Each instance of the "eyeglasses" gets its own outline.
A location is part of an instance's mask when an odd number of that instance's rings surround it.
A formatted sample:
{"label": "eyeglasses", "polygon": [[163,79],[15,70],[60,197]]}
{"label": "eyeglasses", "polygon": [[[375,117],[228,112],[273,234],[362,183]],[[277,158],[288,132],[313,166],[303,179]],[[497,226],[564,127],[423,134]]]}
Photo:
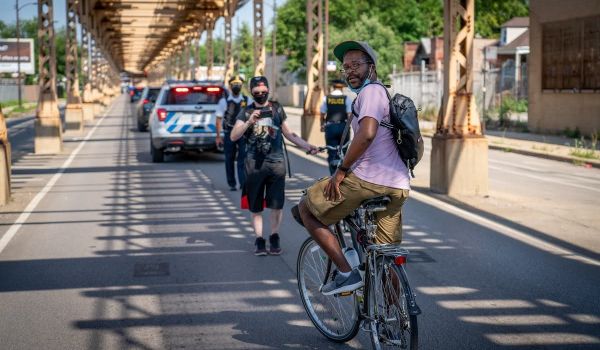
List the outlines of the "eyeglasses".
{"label": "eyeglasses", "polygon": [[341,66],[343,67],[338,71],[342,74],[346,74],[352,71],[356,71],[361,65],[366,63],[370,63],[370,62],[365,60],[363,61],[355,61],[350,64],[346,65]]}
{"label": "eyeglasses", "polygon": [[261,91],[259,92],[252,92],[252,95],[257,96],[262,96],[268,94],[268,91]]}

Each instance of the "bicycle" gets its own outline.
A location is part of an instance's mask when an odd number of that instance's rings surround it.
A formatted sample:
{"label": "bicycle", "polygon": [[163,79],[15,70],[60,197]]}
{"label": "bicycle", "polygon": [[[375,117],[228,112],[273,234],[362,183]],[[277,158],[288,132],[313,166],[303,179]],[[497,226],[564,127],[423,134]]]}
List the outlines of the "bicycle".
{"label": "bicycle", "polygon": [[[342,249],[347,248],[345,236],[349,233],[352,245],[359,257],[359,271],[363,274],[364,286],[356,291],[328,296],[323,295],[320,290],[333,276],[334,264],[316,242],[310,236],[301,246],[297,261],[297,276],[299,292],[305,309],[314,326],[327,338],[336,342],[346,342],[354,338],[358,332],[359,328],[370,333],[371,342],[374,349],[409,349],[413,350],[418,348],[418,330],[417,317],[421,312],[416,302],[416,298],[410,286],[404,266],[407,260],[409,252],[395,244],[374,244],[375,226],[375,213],[384,210],[391,200],[387,195],[363,201],[352,214],[329,228],[335,234]],[[292,211],[296,220],[302,225],[296,206]]]}

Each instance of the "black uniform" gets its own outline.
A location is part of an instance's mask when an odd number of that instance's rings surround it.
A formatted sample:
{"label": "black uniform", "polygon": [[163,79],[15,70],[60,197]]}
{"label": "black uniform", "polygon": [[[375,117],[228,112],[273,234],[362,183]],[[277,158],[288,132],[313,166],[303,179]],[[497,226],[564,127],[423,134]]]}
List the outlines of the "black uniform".
{"label": "black uniform", "polygon": [[[347,119],[346,104],[346,100],[348,97],[344,95],[328,95],[326,98],[326,107],[327,109],[325,121],[325,136],[326,144],[329,146],[337,147],[340,143]],[[329,150],[328,148],[328,161],[330,174],[333,175],[337,167],[339,161],[339,157],[337,151]]]}
{"label": "black uniform", "polygon": [[224,113],[222,124],[224,132],[224,147],[225,161],[227,181],[230,188],[235,189],[236,183],[234,162],[237,157],[237,170],[240,188],[244,186],[245,180],[244,161],[246,157],[246,147],[245,140],[242,138],[236,141],[231,141],[230,135],[234,125],[235,125],[237,115],[247,106],[248,97],[242,95],[240,102],[236,102],[230,97],[226,98],[227,107]]}

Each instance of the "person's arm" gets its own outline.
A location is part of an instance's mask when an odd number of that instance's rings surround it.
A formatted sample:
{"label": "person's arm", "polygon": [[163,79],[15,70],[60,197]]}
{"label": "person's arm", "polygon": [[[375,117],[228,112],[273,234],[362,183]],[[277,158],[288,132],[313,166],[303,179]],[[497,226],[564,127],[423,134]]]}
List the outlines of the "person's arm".
{"label": "person's arm", "polygon": [[[255,109],[250,115],[248,119],[244,121],[244,120],[240,119],[239,115],[237,119],[233,129],[232,129],[230,137],[232,142],[234,142],[240,139],[248,129],[250,127],[256,123],[260,114],[260,109]],[[243,109],[240,113],[246,113]]]}
{"label": "person's arm", "polygon": [[326,98],[324,95],[320,109],[320,131],[323,132],[325,127],[325,123],[327,110],[327,103]]}
{"label": "person's arm", "polygon": [[221,136],[222,128],[222,122],[224,115],[224,114],[226,107],[226,102],[224,98],[221,98],[218,103],[217,109],[215,113],[216,115],[216,142],[217,146],[219,146],[223,144],[223,140]]}
{"label": "person's arm", "polygon": [[335,200],[341,200],[342,196],[339,187],[340,184],[347,174],[347,171],[343,171],[341,168],[350,169],[356,160],[359,159],[371,144],[376,136],[379,125],[378,120],[372,117],[366,116],[360,120],[360,126],[352,141],[341,165],[332,176],[324,189],[324,195],[326,199],[330,201]]}
{"label": "person's arm", "polygon": [[315,146],[310,144],[304,140],[299,136],[293,132],[291,130],[288,125],[286,121],[283,121],[281,125],[283,135],[290,141],[299,147],[312,154],[316,154],[318,152],[318,148]]}

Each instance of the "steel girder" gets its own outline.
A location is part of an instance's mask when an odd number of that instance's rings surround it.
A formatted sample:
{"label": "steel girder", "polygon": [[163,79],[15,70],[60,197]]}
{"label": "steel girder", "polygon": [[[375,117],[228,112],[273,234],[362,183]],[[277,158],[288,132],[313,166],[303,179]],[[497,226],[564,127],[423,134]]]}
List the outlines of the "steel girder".
{"label": "steel girder", "polygon": [[203,30],[214,29],[214,23],[219,17],[224,16],[232,9],[236,10],[250,0],[104,0],[79,0],[81,4],[79,13],[82,25],[91,33],[110,65],[119,70],[137,74],[141,74],[150,68],[162,63],[180,51],[182,47],[190,42],[190,38],[196,38]]}

